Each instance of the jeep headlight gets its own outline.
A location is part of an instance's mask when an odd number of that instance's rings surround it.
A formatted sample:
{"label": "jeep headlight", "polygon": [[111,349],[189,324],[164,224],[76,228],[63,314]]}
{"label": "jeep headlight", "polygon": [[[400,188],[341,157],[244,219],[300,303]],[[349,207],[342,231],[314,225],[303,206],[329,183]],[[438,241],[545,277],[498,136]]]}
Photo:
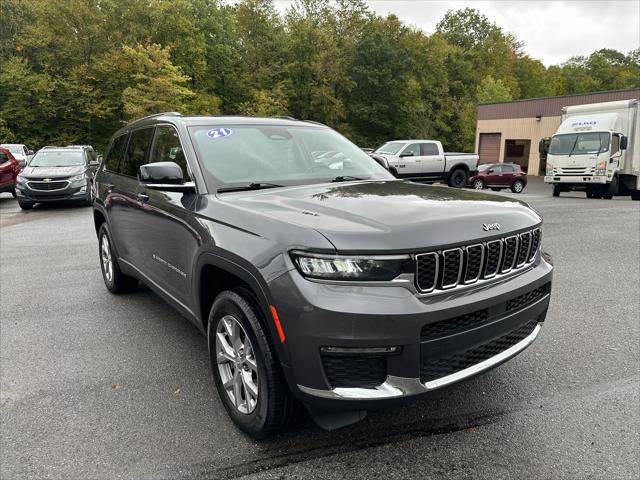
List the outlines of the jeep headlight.
{"label": "jeep headlight", "polygon": [[406,255],[388,256],[350,256],[317,254],[306,252],[291,252],[292,258],[299,272],[307,278],[345,281],[389,281],[401,274],[404,264],[410,257]]}

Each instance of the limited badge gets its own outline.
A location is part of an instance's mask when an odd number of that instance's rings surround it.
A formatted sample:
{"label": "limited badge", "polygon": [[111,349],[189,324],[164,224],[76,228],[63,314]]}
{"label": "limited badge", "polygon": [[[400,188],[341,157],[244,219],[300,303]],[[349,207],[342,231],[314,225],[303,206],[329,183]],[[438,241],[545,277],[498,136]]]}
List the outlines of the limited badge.
{"label": "limited badge", "polygon": [[207,136],[213,139],[217,139],[226,137],[230,136],[233,132],[231,129],[223,127],[219,127],[208,131]]}

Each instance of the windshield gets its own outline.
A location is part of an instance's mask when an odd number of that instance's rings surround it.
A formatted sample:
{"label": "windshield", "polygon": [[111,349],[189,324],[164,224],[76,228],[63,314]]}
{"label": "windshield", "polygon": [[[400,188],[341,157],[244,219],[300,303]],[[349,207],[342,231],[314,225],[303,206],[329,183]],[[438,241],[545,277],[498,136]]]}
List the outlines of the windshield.
{"label": "windshield", "polygon": [[393,179],[392,175],[359,148],[338,133],[328,128],[296,126],[254,125],[231,125],[223,127],[209,126],[191,127],[189,131],[205,173],[215,184],[229,186],[247,185],[253,183],[270,183],[282,185],[307,184],[325,182],[341,176],[357,177],[363,179]]}
{"label": "windshield", "polygon": [[609,133],[605,132],[586,132],[582,133],[562,134],[552,137],[548,153],[554,155],[579,155],[603,153],[609,150]]}
{"label": "windshield", "polygon": [[478,171],[482,172],[483,171],[488,170],[491,166],[492,168],[493,164],[483,164],[478,166]]}
{"label": "windshield", "polygon": [[56,166],[68,166],[83,165],[84,163],[83,155],[81,151],[41,150],[35,155],[29,163],[29,166],[33,167]]}
{"label": "windshield", "polygon": [[374,153],[393,155],[397,154],[400,150],[407,143],[403,142],[388,142],[377,149]]}
{"label": "windshield", "polygon": [[5,148],[10,151],[13,155],[24,155],[24,152],[21,145],[0,145],[1,147]]}

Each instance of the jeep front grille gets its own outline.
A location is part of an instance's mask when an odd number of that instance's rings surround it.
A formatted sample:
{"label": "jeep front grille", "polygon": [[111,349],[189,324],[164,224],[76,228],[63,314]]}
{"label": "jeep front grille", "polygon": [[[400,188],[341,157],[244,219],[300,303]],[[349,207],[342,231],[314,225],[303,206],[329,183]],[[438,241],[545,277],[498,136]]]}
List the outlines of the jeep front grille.
{"label": "jeep front grille", "polygon": [[541,230],[537,228],[532,230],[486,242],[460,246],[439,251],[425,253],[416,255],[416,286],[420,293],[427,293],[439,290],[445,290],[464,285],[469,285],[481,280],[488,279],[522,269],[533,261],[540,245]]}

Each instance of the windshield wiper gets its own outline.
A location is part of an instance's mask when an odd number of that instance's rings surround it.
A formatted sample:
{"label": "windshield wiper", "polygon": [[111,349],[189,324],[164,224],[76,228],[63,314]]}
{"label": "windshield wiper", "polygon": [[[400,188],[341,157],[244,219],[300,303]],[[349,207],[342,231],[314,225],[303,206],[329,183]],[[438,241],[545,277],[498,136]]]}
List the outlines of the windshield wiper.
{"label": "windshield wiper", "polygon": [[265,182],[255,182],[245,185],[238,186],[232,187],[225,187],[217,189],[218,193],[238,191],[257,190],[271,188],[283,187],[283,185]]}
{"label": "windshield wiper", "polygon": [[343,176],[338,176],[333,179],[332,182],[340,182],[352,180],[365,180],[365,178],[358,177],[354,176],[347,175]]}
{"label": "windshield wiper", "polygon": [[577,144],[578,139],[578,135],[576,135],[576,138],[572,147],[570,151],[568,156],[570,157],[574,150]]}

